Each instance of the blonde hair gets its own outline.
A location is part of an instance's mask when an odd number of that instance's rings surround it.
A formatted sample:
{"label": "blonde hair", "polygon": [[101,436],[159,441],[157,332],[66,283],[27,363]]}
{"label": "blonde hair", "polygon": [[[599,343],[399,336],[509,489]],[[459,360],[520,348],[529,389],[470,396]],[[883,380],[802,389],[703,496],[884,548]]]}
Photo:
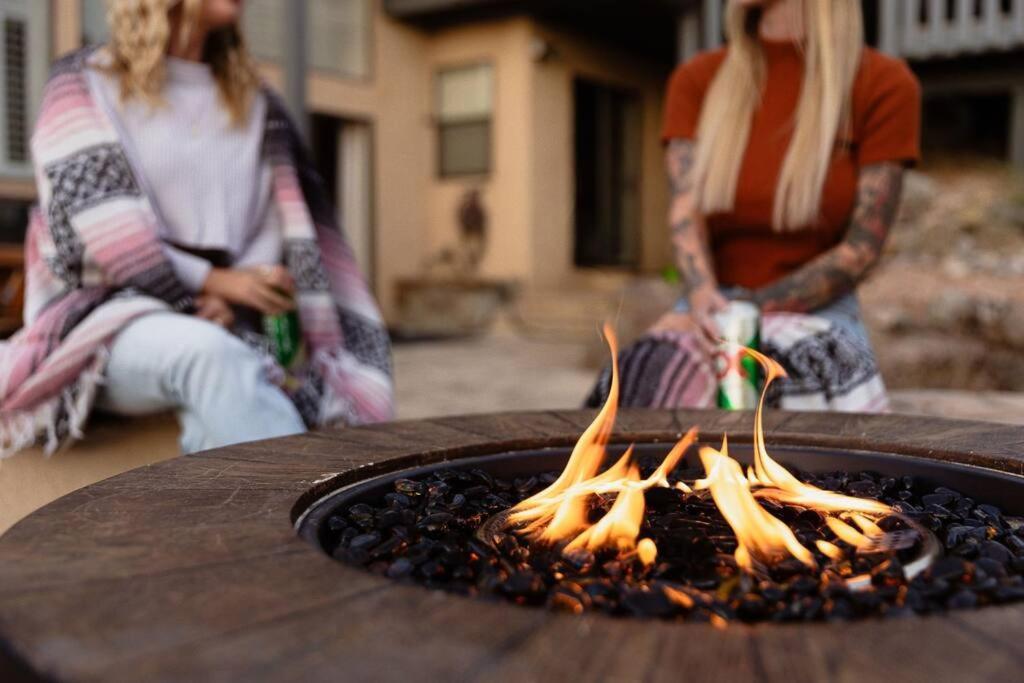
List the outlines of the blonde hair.
{"label": "blonde hair", "polygon": [[[110,71],[119,79],[122,99],[137,97],[154,105],[160,105],[166,77],[165,57],[171,34],[169,12],[176,4],[183,4],[182,29],[178,38],[184,46],[188,42],[197,22],[202,0],[107,0],[107,15],[111,36],[107,47],[111,55]],[[245,123],[259,80],[255,67],[245,47],[240,31],[234,26],[211,32],[204,46],[203,60],[210,65],[218,85],[223,103],[235,124]]]}
{"label": "blonde hair", "polygon": [[[805,73],[793,124],[793,133],[775,192],[773,226],[777,232],[813,226],[819,221],[822,193],[841,126],[849,126],[853,83],[860,61],[863,45],[863,21],[859,0],[802,0],[806,37],[802,46],[805,53]],[[760,10],[730,0],[725,23],[729,43],[726,58],[709,88],[698,124],[694,178],[699,209],[706,214],[731,211],[734,207],[740,169],[749,140],[753,114],[758,105],[765,85],[765,56],[757,35]]]}

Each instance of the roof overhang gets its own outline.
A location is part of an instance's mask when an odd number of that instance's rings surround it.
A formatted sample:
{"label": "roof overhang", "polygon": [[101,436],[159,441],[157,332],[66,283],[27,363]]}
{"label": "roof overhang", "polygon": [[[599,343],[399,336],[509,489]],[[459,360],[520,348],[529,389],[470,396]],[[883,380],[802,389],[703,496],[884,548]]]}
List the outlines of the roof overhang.
{"label": "roof overhang", "polygon": [[662,61],[674,62],[677,19],[685,8],[698,4],[701,0],[384,0],[384,9],[393,18],[428,29],[519,14],[529,16],[580,33],[597,36],[607,42]]}

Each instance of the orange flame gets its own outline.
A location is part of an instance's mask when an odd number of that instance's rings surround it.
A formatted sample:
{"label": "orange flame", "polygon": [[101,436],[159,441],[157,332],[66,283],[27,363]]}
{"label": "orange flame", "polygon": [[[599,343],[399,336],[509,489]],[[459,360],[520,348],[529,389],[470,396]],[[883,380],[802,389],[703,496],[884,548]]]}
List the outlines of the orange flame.
{"label": "orange flame", "polygon": [[785,523],[770,514],[758,504],[750,490],[750,483],[744,476],[739,463],[729,457],[727,440],[723,440],[721,452],[707,446],[700,449],[700,458],[707,474],[706,478],[697,482],[695,488],[709,490],[717,507],[736,534],[738,545],[735,555],[736,562],[742,568],[753,571],[755,558],[765,561],[778,560],[788,553],[808,566],[815,567],[816,563],[810,551],[802,545]]}
{"label": "orange flame", "polygon": [[836,545],[824,540],[816,540],[816,546],[820,552],[834,561],[839,561],[843,559],[844,555],[842,550]]}
{"label": "orange flame", "polygon": [[637,546],[637,557],[644,566],[649,566],[653,565],[657,558],[657,548],[655,543],[650,539],[645,538],[640,541]]}
{"label": "orange flame", "polygon": [[[564,543],[563,552],[594,551],[609,548],[624,554],[633,552],[644,566],[653,565],[658,550],[652,539],[639,540],[645,512],[645,491],[655,487],[670,487],[668,477],[698,438],[694,427],[674,446],[653,474],[643,480],[631,446],[611,467],[599,474],[616,419],[619,388],[618,348],[612,327],[606,323],[603,330],[612,355],[612,376],[608,400],[577,443],[562,474],[549,487],[518,504],[509,515],[509,523],[518,527],[536,543]],[[768,385],[787,374],[778,363],[754,350],[743,349],[763,366],[767,377],[755,415],[754,438],[754,463],[745,476],[739,463],[729,457],[727,440],[723,440],[721,451],[706,446],[698,451],[707,476],[690,486],[678,481],[674,488],[686,492],[706,490],[737,537],[736,564],[747,571],[753,570],[758,563],[769,564],[790,556],[813,568],[817,564],[811,551],[802,545],[791,530],[758,503],[757,497],[819,510],[836,537],[856,548],[867,548],[882,531],[868,516],[889,514],[891,509],[880,502],[849,497],[804,484],[768,455],[763,429],[763,411]],[[614,496],[614,502],[598,521],[590,523],[593,500]],[[832,560],[842,559],[843,551],[831,542],[817,541],[817,550]],[[861,531],[835,517],[845,513]]]}
{"label": "orange flame", "polygon": [[754,442],[754,465],[748,476],[752,484],[764,487],[757,495],[780,502],[810,507],[823,512],[837,512],[854,511],[882,515],[890,513],[892,508],[880,502],[851,497],[819,489],[803,483],[768,455],[765,442],[763,423],[763,410],[768,387],[775,379],[787,377],[784,367],[772,359],[752,349],[743,350],[756,359],[765,370],[765,383],[755,415]]}
{"label": "orange flame", "polygon": [[870,539],[862,533],[837,518],[829,518],[825,521],[836,537],[856,548],[865,548],[871,545]]}

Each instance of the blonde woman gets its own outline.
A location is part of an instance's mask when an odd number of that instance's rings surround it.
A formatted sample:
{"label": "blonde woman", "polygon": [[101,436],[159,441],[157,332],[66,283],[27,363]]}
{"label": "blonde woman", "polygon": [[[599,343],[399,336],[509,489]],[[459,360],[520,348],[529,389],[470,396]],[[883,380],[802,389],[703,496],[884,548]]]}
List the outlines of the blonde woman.
{"label": "blonde woman", "polygon": [[[41,203],[28,232],[26,328],[0,349],[0,455],[41,441],[51,450],[78,436],[94,405],[123,416],[174,409],[182,425],[181,449],[186,453],[243,441],[292,434],[326,423],[359,423],[389,419],[392,409],[389,344],[383,325],[294,129],[277,98],[260,84],[239,31],[241,0],[112,0],[108,3],[111,37],[109,45],[72,54],[55,64],[32,143]],[[300,326],[299,356],[288,360],[264,333],[263,319],[295,312]]]}
{"label": "blonde woman", "polygon": [[[672,241],[685,291],[681,304],[661,318],[645,338],[622,355],[625,405],[656,407],[707,407],[715,404],[716,383],[709,360],[718,332],[713,317],[733,297],[755,302],[763,312],[762,344],[790,373],[790,382],[780,384],[774,402],[784,408],[884,411],[888,401],[859,312],[855,290],[877,262],[898,207],[904,168],[918,161],[919,86],[905,64],[864,46],[860,0],[730,0],[727,11],[728,47],[699,55],[677,69],[669,85],[663,137],[672,192],[670,218]],[[589,401],[598,404],[607,390],[606,373]]]}

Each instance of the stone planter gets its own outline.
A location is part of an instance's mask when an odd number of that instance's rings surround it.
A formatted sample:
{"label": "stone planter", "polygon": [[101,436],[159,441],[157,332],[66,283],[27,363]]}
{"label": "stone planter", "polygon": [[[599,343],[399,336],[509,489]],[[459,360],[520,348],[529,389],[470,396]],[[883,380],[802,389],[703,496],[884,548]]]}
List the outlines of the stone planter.
{"label": "stone planter", "polygon": [[409,279],[398,281],[399,322],[395,330],[399,337],[414,338],[451,338],[481,334],[490,329],[502,307],[511,300],[514,290],[513,284],[507,282],[480,280],[451,280]]}

